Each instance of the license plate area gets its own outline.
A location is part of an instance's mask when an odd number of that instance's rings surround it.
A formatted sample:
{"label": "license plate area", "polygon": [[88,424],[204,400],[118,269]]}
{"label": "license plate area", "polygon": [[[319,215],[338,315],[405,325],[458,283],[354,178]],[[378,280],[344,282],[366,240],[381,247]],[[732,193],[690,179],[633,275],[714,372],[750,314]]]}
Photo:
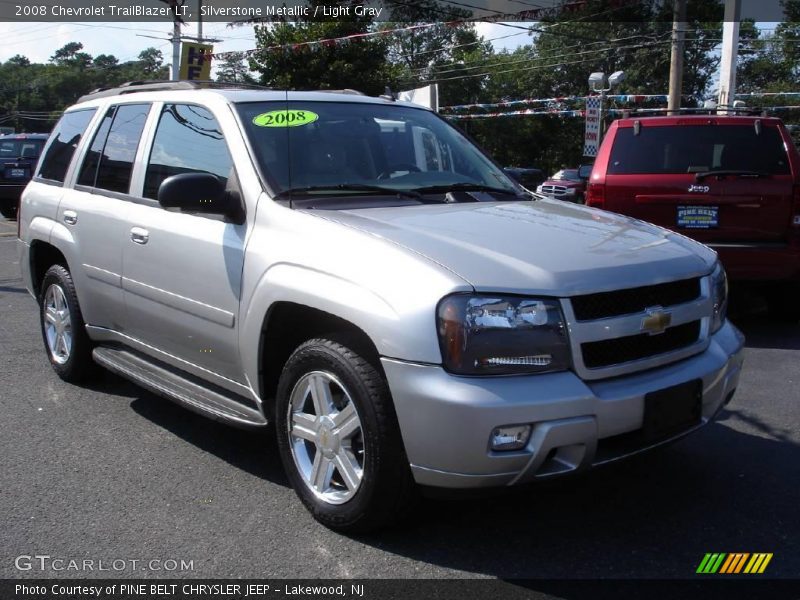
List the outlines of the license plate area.
{"label": "license plate area", "polygon": [[6,168],[5,173],[5,177],[8,179],[22,179],[26,177],[27,173],[27,169],[23,168]]}
{"label": "license plate area", "polygon": [[702,404],[702,381],[698,379],[650,393],[645,395],[644,417],[642,432],[645,441],[652,442],[671,437],[678,434],[699,424],[701,420]]}
{"label": "license plate area", "polygon": [[688,229],[711,229],[719,227],[719,206],[677,206],[676,222],[678,227]]}

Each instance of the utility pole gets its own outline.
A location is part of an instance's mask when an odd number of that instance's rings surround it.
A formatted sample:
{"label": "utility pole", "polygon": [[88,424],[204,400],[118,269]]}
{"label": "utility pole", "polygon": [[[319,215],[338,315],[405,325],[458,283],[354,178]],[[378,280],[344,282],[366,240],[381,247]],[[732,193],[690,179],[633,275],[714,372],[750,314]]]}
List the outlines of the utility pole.
{"label": "utility pole", "polygon": [[735,100],[736,88],[736,74],[741,6],[741,0],[726,0],[723,27],[723,42],[721,54],[718,107],[723,108],[732,108]]}
{"label": "utility pole", "polygon": [[671,52],[668,104],[668,114],[678,114],[681,101],[684,58],[684,41],[686,26],[686,0],[674,0]]}
{"label": "utility pole", "polygon": [[171,79],[177,82],[180,78],[180,62],[181,40],[180,22],[178,21],[177,16],[174,16],[172,42],[172,62]]}
{"label": "utility pole", "polygon": [[203,42],[203,26],[202,17],[203,9],[202,11],[203,4],[203,0],[198,0],[198,42],[202,44]]}

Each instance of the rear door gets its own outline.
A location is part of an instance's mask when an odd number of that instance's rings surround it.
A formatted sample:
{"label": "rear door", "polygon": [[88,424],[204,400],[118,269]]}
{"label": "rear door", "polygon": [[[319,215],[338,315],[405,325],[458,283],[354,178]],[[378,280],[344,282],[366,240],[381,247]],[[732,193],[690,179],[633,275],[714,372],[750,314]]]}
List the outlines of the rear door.
{"label": "rear door", "polygon": [[73,266],[74,276],[81,279],[77,287],[84,294],[80,297],[81,307],[87,324],[123,332],[122,257],[126,223],[125,217],[130,207],[129,189],[140,141],[151,105],[147,103],[132,103],[111,106],[106,109],[91,141],[80,161],[73,189],[66,190],[59,207],[59,219],[71,232],[81,264]]}
{"label": "rear door", "polygon": [[[713,118],[690,118],[661,122],[642,119],[638,135],[632,127],[620,127],[617,131],[609,160],[606,181],[606,208],[676,230],[705,243],[777,242],[785,239],[791,214],[793,182],[786,148],[777,122],[766,123],[752,119]],[[714,174],[715,171],[747,171],[761,173],[761,177],[744,174]]]}

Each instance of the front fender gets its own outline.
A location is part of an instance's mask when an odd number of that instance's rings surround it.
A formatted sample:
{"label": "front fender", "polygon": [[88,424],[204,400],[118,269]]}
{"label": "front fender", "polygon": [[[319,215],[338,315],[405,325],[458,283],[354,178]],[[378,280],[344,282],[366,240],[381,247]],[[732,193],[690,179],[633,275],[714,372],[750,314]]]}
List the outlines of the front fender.
{"label": "front fender", "polygon": [[[401,319],[408,318],[409,314],[402,314],[386,300],[373,291],[366,289],[351,281],[297,264],[279,263],[267,270],[255,286],[253,295],[241,321],[240,338],[244,368],[249,381],[258,381],[259,365],[258,349],[263,322],[271,307],[280,302],[291,302],[328,313],[350,322],[364,331],[371,339],[382,356],[404,357],[410,353],[432,362],[440,362],[439,350],[434,335],[427,340],[415,338],[409,330],[400,326]],[[432,315],[418,316],[426,320],[432,329]]]}

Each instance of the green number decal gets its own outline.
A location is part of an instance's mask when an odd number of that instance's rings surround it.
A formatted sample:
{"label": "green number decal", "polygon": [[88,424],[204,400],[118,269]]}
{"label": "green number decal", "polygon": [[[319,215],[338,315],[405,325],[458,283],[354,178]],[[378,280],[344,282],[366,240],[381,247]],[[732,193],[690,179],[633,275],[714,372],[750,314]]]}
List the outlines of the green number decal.
{"label": "green number decal", "polygon": [[314,122],[319,118],[319,114],[306,110],[276,110],[260,114],[253,118],[253,124],[260,127],[290,127],[306,125]]}

